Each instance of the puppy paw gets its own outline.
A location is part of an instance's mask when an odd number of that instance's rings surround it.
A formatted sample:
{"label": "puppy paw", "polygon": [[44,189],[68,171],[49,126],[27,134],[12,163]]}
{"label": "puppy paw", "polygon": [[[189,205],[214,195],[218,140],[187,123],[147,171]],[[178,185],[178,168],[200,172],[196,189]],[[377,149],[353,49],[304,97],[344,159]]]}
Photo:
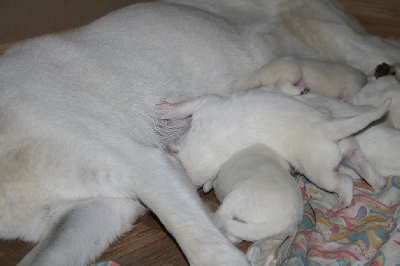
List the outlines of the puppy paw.
{"label": "puppy paw", "polygon": [[371,181],[373,182],[367,181],[371,188],[370,193],[375,195],[379,195],[386,186],[387,184],[387,179],[383,177],[379,177],[381,178]]}
{"label": "puppy paw", "polygon": [[269,266],[275,266],[279,265],[278,262],[278,260],[274,258],[274,257],[270,255],[271,256],[268,256],[266,261],[264,265]]}
{"label": "puppy paw", "polygon": [[261,250],[259,247],[252,245],[247,251],[246,255],[252,266],[275,266],[279,265],[278,261],[275,256],[271,250]]}
{"label": "puppy paw", "polygon": [[235,244],[242,242],[242,239],[236,237],[227,233],[225,233],[225,235],[228,239],[230,241]]}
{"label": "puppy paw", "polygon": [[386,178],[382,177],[380,177],[374,180],[372,181],[374,182],[369,183],[370,185],[374,190],[374,192],[378,193],[386,186],[387,182]]}
{"label": "puppy paw", "polygon": [[301,89],[300,95],[306,94],[310,92],[310,88],[306,87],[302,90]]}
{"label": "puppy paw", "polygon": [[283,93],[287,95],[293,96],[302,95],[305,88],[302,88],[295,86],[289,82],[285,81],[283,81],[276,84],[276,88]]}
{"label": "puppy paw", "polygon": [[163,100],[164,101],[160,101],[162,102],[156,104],[157,112],[159,116],[160,119],[165,120],[173,118],[172,112],[173,110],[173,104],[172,104],[168,102]]}
{"label": "puppy paw", "polygon": [[351,205],[349,204],[348,204],[343,201],[339,201],[339,202],[336,206],[331,209],[331,211],[335,213],[339,212],[344,209],[348,207],[349,206]]}
{"label": "puppy paw", "polygon": [[386,63],[381,63],[383,64],[378,65],[375,69],[374,77],[378,79],[378,78],[383,76],[394,75],[396,74],[395,67]]}

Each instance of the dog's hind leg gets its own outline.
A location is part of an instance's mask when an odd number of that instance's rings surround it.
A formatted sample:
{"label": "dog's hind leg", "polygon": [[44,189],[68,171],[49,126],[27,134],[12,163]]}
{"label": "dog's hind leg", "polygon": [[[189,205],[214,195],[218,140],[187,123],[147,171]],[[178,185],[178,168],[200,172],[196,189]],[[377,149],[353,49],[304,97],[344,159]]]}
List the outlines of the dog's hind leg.
{"label": "dog's hind leg", "polygon": [[353,181],[351,177],[346,174],[341,173],[334,171],[330,172],[321,173],[320,178],[316,182],[310,179],[315,185],[328,191],[336,193],[338,198],[338,204],[332,208],[332,211],[336,212],[341,210],[347,207],[351,204],[353,196]]}
{"label": "dog's hind leg", "polygon": [[183,119],[188,117],[192,115],[196,109],[200,107],[211,100],[217,100],[221,98],[220,96],[216,95],[206,95],[208,96],[203,96],[192,99],[187,101],[175,103],[173,104],[166,101],[163,101],[157,105],[160,117],[160,119]]}
{"label": "dog's hind leg", "polygon": [[76,201],[59,206],[50,211],[48,222],[50,230],[44,233],[40,241],[24,258],[18,265],[22,266],[29,265],[57,265],[62,266],[77,265],[86,265],[94,260],[115,240],[125,232],[131,229],[133,223],[138,217],[144,213],[144,208],[138,201],[126,199],[106,198],[95,198],[80,201]]}
{"label": "dog's hind leg", "polygon": [[289,95],[298,95],[302,93],[301,89],[296,88],[294,85],[301,81],[302,77],[302,68],[300,62],[296,59],[292,57],[285,57],[272,62],[264,66],[259,70],[245,82],[241,87],[242,90],[248,90],[270,85],[274,85],[283,92]]}
{"label": "dog's hind leg", "polygon": [[361,150],[356,139],[353,137],[352,137],[341,140],[339,143],[340,148],[342,149],[342,153],[344,157],[343,164],[351,168],[362,178],[375,190],[381,190],[386,184],[386,179],[378,173],[374,166],[367,160],[364,154]]}
{"label": "dog's hind leg", "polygon": [[[318,151],[310,152],[308,154],[307,160],[303,161],[303,174],[313,183],[317,186],[327,191],[337,193],[339,203],[331,209],[334,211],[338,211],[347,207],[350,205],[353,197],[353,179],[348,175],[343,173],[339,173],[337,169],[338,169],[343,157],[340,149],[336,143],[332,142],[331,143],[315,138],[315,143],[319,143],[318,147]],[[324,154],[324,162],[321,162],[320,154]]]}

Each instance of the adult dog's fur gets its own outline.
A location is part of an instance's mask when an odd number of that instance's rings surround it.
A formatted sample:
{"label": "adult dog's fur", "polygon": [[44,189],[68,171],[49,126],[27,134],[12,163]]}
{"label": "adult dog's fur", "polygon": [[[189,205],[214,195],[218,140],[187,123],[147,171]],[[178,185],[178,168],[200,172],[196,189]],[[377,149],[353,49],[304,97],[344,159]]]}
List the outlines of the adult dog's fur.
{"label": "adult dog's fur", "polygon": [[343,155],[347,152],[338,142],[361,130],[385,114],[391,101],[387,99],[381,106],[352,117],[336,119],[328,112],[323,112],[319,109],[308,105],[290,96],[277,92],[275,88],[262,88],[262,89],[239,93],[226,97],[209,95],[174,104],[163,102],[159,108],[164,112],[160,117],[164,119],[181,119],[193,116],[190,130],[178,141],[170,144],[169,148],[181,162],[193,183],[200,186],[213,181],[224,163],[237,152],[252,145],[259,143],[270,147],[291,164],[294,168],[302,173],[316,185],[328,191],[337,193],[339,200],[337,206],[332,210],[340,210],[350,205],[353,194],[353,184],[350,176],[336,171],[343,159]]}
{"label": "adult dog's fur", "polygon": [[114,240],[128,230],[147,207],[154,211],[179,244],[192,265],[247,265],[247,260],[214,226],[183,169],[162,150],[165,144],[179,137],[187,126],[187,121],[166,122],[159,127],[155,105],[163,99],[173,102],[185,100],[210,93],[228,95],[265,64],[283,56],[343,61],[367,74],[373,73],[375,66],[383,62],[394,63],[399,62],[400,46],[395,42],[366,35],[359,24],[345,14],[336,3],[326,0],[219,0],[176,0],[135,5],[110,14],[83,28],[63,35],[40,37],[9,49],[0,60],[0,238],[19,239],[39,242],[37,246],[22,260],[21,265],[84,265],[93,260]]}

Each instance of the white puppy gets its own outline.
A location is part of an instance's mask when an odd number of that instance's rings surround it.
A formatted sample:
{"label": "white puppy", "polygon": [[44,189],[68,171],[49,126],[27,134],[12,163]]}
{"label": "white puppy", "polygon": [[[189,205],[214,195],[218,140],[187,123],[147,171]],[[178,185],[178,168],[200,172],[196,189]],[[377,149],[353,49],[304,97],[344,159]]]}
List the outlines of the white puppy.
{"label": "white puppy", "polygon": [[272,62],[264,66],[255,74],[250,77],[243,85],[243,89],[251,89],[269,85],[274,85],[284,92],[290,95],[297,95],[306,93],[310,91],[323,95],[342,99],[349,98],[358,92],[367,82],[365,74],[359,70],[343,63],[309,59],[296,59],[292,57],[286,57]]}
{"label": "white puppy", "polygon": [[[272,241],[267,254],[263,252],[266,257],[267,264],[279,261],[284,258],[276,258],[275,253],[285,239],[295,234],[298,223],[301,221],[303,213],[303,200],[297,183],[290,173],[290,164],[274,151],[263,144],[256,144],[240,151],[233,155],[222,167],[217,177],[213,183],[214,190],[218,199],[222,203],[215,214],[218,225],[231,241],[236,242],[243,240],[254,242],[271,236],[277,241]],[[257,261],[259,254],[253,250],[249,260]]]}
{"label": "white puppy", "polygon": [[374,125],[363,131],[355,135],[359,145],[365,156],[374,166],[379,173],[384,176],[395,175],[400,175],[400,167],[399,163],[400,159],[400,130],[384,124]]}
{"label": "white puppy", "polygon": [[113,12],[91,24],[66,34],[40,37],[11,48],[0,59],[0,238],[39,242],[22,261],[20,265],[87,265],[102,253],[110,244],[130,228],[148,207],[154,212],[179,244],[191,265],[248,265],[246,257],[229,242],[211,221],[186,173],[164,150],[166,143],[179,138],[188,125],[188,121],[159,121],[155,105],[164,99],[174,103],[209,94],[228,95],[239,88],[250,75],[271,61],[286,56],[346,62],[367,74],[382,62],[399,63],[400,46],[392,41],[365,34],[362,28],[337,5],[327,1],[303,0],[172,0],[151,2],[135,5]]}
{"label": "white puppy", "polygon": [[163,118],[181,119],[192,115],[192,122],[191,127],[187,134],[176,143],[171,143],[170,150],[176,153],[176,157],[180,160],[194,184],[201,186],[214,179],[224,163],[236,152],[251,145],[258,143],[265,144],[276,151],[294,167],[310,179],[313,183],[326,190],[337,193],[340,201],[334,209],[336,211],[347,207],[351,202],[353,194],[353,183],[350,177],[335,171],[343,159],[342,152],[337,142],[362,129],[385,114],[390,102],[386,101],[378,108],[350,118],[342,119],[334,119],[329,114],[284,94],[278,92],[273,89],[255,90],[244,93],[238,93],[230,97],[206,96],[172,105],[166,102],[161,103],[160,107],[164,112]]}
{"label": "white puppy", "polygon": [[355,104],[360,105],[371,105],[375,106],[379,105],[379,101],[387,98],[391,98],[392,100],[388,113],[386,117],[388,122],[397,128],[400,128],[400,84],[396,78],[392,76],[385,76],[375,80],[371,81],[364,86],[359,92],[349,99],[349,101]]}
{"label": "white puppy", "polygon": [[[377,189],[384,184],[383,180],[386,180],[381,176],[396,175],[400,175],[400,166],[398,162],[400,161],[400,131],[392,126],[379,120],[365,129],[353,135],[356,142],[348,143],[349,147],[348,158],[350,162],[358,161],[358,164],[362,164],[365,159],[375,168],[379,175],[373,174],[374,169],[369,172],[357,172],[361,177],[366,179],[371,186]],[[310,105],[329,109],[334,117],[339,118],[343,118],[358,115],[375,107],[368,105],[355,105],[349,102],[337,100],[319,95],[310,93],[296,98],[305,102]],[[391,91],[387,96],[393,95],[394,91]],[[364,155],[360,156],[359,148]],[[364,170],[369,168],[364,167]]]}

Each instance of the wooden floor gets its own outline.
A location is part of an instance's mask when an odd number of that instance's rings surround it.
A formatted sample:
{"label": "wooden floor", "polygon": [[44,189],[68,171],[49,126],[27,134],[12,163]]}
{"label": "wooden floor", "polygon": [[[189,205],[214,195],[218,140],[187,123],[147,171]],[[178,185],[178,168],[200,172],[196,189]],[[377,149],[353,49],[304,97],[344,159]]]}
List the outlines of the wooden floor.
{"label": "wooden floor", "polygon": [[[150,213],[139,220],[134,229],[116,242],[106,251],[98,261],[114,261],[118,263],[122,266],[156,266],[160,265],[183,266],[187,266],[188,263],[174,240],[166,231],[154,215]],[[33,248],[33,244],[27,243],[20,241],[0,241],[0,266],[13,266],[23,258],[23,256]],[[213,193],[204,194],[200,193],[201,197],[211,210],[215,210],[218,205],[217,201]],[[242,242],[237,247],[243,251],[247,250],[250,243]]]}
{"label": "wooden floor", "polygon": [[[188,264],[172,237],[166,232],[154,216],[149,215],[144,217],[138,222],[133,230],[120,239],[107,250],[99,260],[111,260],[116,262],[123,266],[135,265],[145,266],[170,265],[179,266]],[[347,10],[358,18],[370,33],[385,36],[395,36],[400,37],[400,1],[396,0],[340,0]],[[16,241],[0,241],[0,266],[8,266],[15,265],[33,246],[32,244]],[[216,208],[217,204],[213,193],[201,196],[212,208]],[[242,250],[246,250],[250,243],[243,243],[238,247]],[[0,53],[10,45],[8,44],[0,45]]]}

